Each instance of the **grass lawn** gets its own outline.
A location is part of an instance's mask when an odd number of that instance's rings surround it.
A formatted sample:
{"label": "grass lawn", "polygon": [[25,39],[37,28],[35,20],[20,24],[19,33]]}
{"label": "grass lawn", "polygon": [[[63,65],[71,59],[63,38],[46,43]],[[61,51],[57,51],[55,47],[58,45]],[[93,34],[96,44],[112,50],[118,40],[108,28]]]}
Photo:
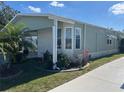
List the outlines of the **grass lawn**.
{"label": "grass lawn", "polygon": [[30,91],[28,92],[33,91],[33,92],[38,91],[47,91],[58,86],[59,85],[60,85],[73,79],[90,71],[100,66],[113,60],[124,56],[124,54],[116,54],[109,56],[94,60],[95,61],[91,61],[90,66],[87,68],[83,70],[71,72],[55,73],[48,72],[41,69],[36,69],[36,66],[40,66],[38,62],[36,61],[30,60],[30,63],[29,61],[18,66],[17,64],[17,66],[21,68],[22,70],[23,68],[23,73],[19,76],[15,78],[6,80],[0,80],[0,91],[12,91],[10,92],[17,91]]}

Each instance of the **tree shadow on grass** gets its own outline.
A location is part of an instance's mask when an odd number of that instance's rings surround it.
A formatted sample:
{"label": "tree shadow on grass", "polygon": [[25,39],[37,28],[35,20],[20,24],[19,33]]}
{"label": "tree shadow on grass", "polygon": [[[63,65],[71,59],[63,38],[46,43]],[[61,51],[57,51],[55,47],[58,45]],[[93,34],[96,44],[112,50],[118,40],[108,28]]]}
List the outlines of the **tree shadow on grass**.
{"label": "tree shadow on grass", "polygon": [[36,62],[30,62],[32,61],[21,64],[17,64],[14,66],[17,66],[24,71],[23,72],[21,75],[20,75],[16,77],[11,79],[1,80],[0,81],[0,91],[4,91],[12,87],[22,84],[27,83],[33,80],[40,78],[42,78],[49,75],[57,73],[55,72],[49,72],[42,69],[37,69],[34,67],[41,65],[40,63],[39,65],[39,63],[35,61]]}

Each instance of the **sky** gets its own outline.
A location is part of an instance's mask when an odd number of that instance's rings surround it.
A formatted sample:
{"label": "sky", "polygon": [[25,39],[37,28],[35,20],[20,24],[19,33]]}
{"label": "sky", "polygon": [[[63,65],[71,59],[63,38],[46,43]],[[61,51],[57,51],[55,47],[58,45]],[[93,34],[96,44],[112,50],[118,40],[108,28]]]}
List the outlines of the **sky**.
{"label": "sky", "polygon": [[5,3],[15,9],[20,11],[22,13],[49,13],[53,14],[58,15],[69,18],[84,22],[96,25],[107,28],[114,28],[112,29],[122,31],[124,28],[124,1],[119,1],[121,2],[115,1],[6,1]]}

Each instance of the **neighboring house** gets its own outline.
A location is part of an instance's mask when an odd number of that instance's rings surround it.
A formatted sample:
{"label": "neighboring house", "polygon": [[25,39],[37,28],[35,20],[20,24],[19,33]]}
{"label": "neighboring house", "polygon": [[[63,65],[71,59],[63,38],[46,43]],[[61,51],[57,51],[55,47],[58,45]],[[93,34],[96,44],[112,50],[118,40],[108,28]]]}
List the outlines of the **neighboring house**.
{"label": "neighboring house", "polygon": [[60,52],[64,53],[73,58],[73,55],[77,55],[81,57],[82,59],[83,51],[88,48],[90,55],[91,53],[91,57],[94,58],[107,55],[118,52],[119,42],[122,37],[123,39],[124,34],[118,31],[114,31],[110,29],[108,29],[85,23],[70,19],[54,15],[50,14],[18,14],[9,22],[11,22],[15,24],[20,23],[20,22],[26,24],[26,26],[29,28],[25,29],[25,32],[27,32],[27,40],[31,40],[37,47],[37,49],[36,53],[39,57],[43,55],[43,54],[46,50],[50,51],[53,55],[53,62],[56,63],[57,61],[57,53],[61,53]]}

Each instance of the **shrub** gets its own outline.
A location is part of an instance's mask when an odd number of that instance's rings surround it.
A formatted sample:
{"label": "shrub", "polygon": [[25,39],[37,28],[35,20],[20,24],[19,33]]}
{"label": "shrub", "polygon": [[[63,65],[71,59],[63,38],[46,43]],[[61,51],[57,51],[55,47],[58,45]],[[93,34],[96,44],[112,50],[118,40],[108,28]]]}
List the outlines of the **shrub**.
{"label": "shrub", "polygon": [[8,68],[8,63],[4,63],[0,64],[0,75],[1,77],[1,73],[7,70]]}
{"label": "shrub", "polygon": [[79,55],[74,54],[72,59],[71,60],[70,66],[71,68],[80,67],[82,66],[82,61],[81,57],[77,56]]}
{"label": "shrub", "polygon": [[82,60],[82,66],[84,66],[88,63],[90,62],[91,56],[92,55],[88,55],[85,59]]}
{"label": "shrub", "polygon": [[124,53],[124,40],[123,38],[120,42],[120,44],[119,49],[121,53]]}
{"label": "shrub", "polygon": [[49,54],[51,53],[47,50],[43,55],[43,62],[44,68],[48,69],[52,69],[53,64],[52,59],[52,54]]}
{"label": "shrub", "polygon": [[70,64],[70,68],[77,68],[82,66],[81,63],[77,62],[71,62]]}
{"label": "shrub", "polygon": [[25,58],[23,54],[24,53],[18,53],[16,56],[16,63],[21,63],[24,59]]}
{"label": "shrub", "polygon": [[67,55],[61,53],[59,54],[58,55],[58,59],[57,66],[61,69],[65,69],[69,68],[69,66],[71,62],[69,58],[68,59]]}
{"label": "shrub", "polygon": [[12,64],[18,64],[23,63],[24,60],[26,60],[26,56],[28,55],[23,54],[25,53],[19,52],[20,53],[16,54],[15,58],[16,62],[14,63],[13,59],[11,57],[10,61],[12,62]]}
{"label": "shrub", "polygon": [[25,48],[23,51],[23,55],[26,56],[30,55],[29,54],[29,52],[28,48]]}

